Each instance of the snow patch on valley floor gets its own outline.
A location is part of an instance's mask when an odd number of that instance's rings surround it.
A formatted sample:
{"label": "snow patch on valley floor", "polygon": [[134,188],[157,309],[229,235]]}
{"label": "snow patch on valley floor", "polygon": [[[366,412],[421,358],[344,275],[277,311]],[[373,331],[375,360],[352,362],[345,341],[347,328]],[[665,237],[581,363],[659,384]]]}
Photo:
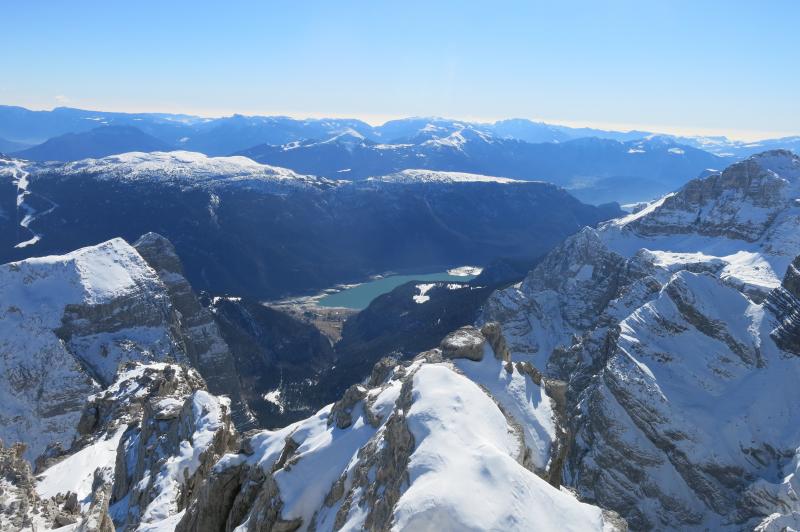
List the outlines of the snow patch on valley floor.
{"label": "snow patch on valley floor", "polygon": [[430,300],[430,298],[427,294],[437,283],[430,283],[428,284],[420,284],[416,285],[416,288],[419,292],[419,294],[413,296],[413,300],[418,304],[423,304]]}
{"label": "snow patch on valley floor", "polygon": [[283,413],[285,409],[281,396],[282,396],[281,389],[277,388],[263,395],[263,399],[268,402],[274,405],[279,409],[280,413]]}

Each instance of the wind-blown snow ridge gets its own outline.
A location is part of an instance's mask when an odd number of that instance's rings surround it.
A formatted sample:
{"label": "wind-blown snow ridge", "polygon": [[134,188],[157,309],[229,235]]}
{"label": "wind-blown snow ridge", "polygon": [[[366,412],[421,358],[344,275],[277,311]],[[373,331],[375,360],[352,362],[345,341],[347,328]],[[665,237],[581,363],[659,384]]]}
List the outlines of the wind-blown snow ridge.
{"label": "wind-blown snow ridge", "polygon": [[[222,456],[196,503],[189,507],[178,528],[191,531],[210,510],[203,504],[216,504],[220,492],[245,493],[251,488],[238,479],[268,476],[264,482],[273,510],[265,511],[263,502],[247,503],[247,495],[236,497],[249,507],[246,513],[227,514],[229,506],[218,508],[223,513],[214,517],[221,522],[232,519],[240,528],[310,530],[562,530],[616,530],[620,522],[611,514],[577,500],[571,493],[555,488],[540,476],[550,466],[551,446],[557,432],[552,400],[529,372],[506,365],[492,345],[490,329],[460,330],[463,337],[480,343],[470,346],[458,341],[454,351],[443,357],[446,348],[431,350],[401,364],[386,358],[378,364],[366,384],[351,386],[340,400],[309,418],[278,430],[249,434],[241,452]],[[474,347],[469,359],[460,357]]]}

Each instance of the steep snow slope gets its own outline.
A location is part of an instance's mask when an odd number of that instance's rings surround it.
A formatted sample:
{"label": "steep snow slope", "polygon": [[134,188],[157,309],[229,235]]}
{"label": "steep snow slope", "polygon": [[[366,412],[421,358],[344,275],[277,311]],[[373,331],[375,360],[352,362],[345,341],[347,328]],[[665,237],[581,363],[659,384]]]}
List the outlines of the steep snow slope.
{"label": "steep snow slope", "polygon": [[513,359],[529,361],[545,373],[570,381],[566,400],[575,440],[563,476],[585,499],[622,513],[633,529],[747,529],[770,517],[773,524],[792,519],[792,505],[768,493],[789,493],[796,449],[800,446],[800,393],[795,384],[800,376],[800,359],[797,355],[797,307],[791,262],[800,252],[800,159],[788,152],[767,152],[687,185],[635,214],[577,234],[547,256],[521,284],[495,294],[486,306],[484,319],[501,322]]}

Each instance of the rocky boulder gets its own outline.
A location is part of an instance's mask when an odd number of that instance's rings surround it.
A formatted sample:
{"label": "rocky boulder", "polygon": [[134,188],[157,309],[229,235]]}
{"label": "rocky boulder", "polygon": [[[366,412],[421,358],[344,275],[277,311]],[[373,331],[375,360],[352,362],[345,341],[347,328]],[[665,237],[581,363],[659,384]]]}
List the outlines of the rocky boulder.
{"label": "rocky boulder", "polygon": [[450,359],[465,358],[475,361],[480,361],[484,355],[484,347],[486,344],[486,339],[483,335],[480,330],[472,326],[465,326],[447,335],[441,342],[440,347],[443,356]]}

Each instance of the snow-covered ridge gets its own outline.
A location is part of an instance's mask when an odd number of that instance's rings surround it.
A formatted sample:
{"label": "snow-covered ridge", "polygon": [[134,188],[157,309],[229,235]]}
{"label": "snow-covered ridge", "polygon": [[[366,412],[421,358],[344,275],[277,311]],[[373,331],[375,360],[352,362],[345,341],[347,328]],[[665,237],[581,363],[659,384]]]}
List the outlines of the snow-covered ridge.
{"label": "snow-covered ridge", "polygon": [[371,177],[366,181],[378,182],[397,183],[463,183],[472,182],[495,183],[507,184],[512,183],[540,183],[535,181],[522,181],[509,178],[489,176],[460,172],[440,171],[417,169],[410,169],[383,176]]}
{"label": "snow-covered ridge", "polygon": [[54,170],[65,175],[85,174],[112,179],[140,180],[157,179],[168,181],[177,181],[200,182],[211,180],[252,180],[274,182],[288,184],[331,184],[330,180],[299,174],[287,169],[258,163],[244,156],[210,157],[200,153],[185,151],[173,151],[171,152],[133,152],[110,156],[98,159],[87,159],[48,167],[49,172]]}
{"label": "snow-covered ridge", "polygon": [[[552,465],[558,430],[554,403],[536,373],[503,360],[503,344],[496,330],[489,325],[480,331],[467,326],[438,348],[403,363],[386,358],[377,364],[367,383],[351,386],[340,400],[307,419],[278,430],[250,434],[242,445],[243,452],[224,455],[181,520],[179,530],[194,530],[201,524],[226,523],[260,529],[327,530],[614,530],[620,523],[618,518],[594,506],[579,502],[568,492],[557,489],[542,478]],[[248,496],[251,487],[243,478],[263,478],[274,511],[265,511],[265,498]],[[236,499],[234,506],[221,504],[222,493]]]}

